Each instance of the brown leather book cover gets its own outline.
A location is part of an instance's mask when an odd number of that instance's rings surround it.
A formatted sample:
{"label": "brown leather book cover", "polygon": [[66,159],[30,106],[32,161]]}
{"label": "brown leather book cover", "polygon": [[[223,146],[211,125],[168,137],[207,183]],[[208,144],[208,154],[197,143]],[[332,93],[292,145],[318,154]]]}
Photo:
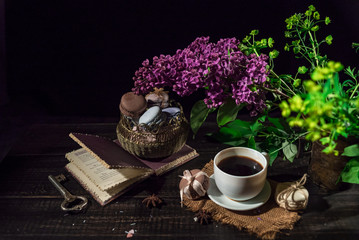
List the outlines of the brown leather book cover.
{"label": "brown leather book cover", "polygon": [[148,166],[141,162],[137,160],[137,158],[126,151],[112,140],[101,136],[79,133],[70,133],[70,137],[82,147],[92,154],[95,158],[108,168],[112,169],[113,168],[124,168],[128,167],[139,168],[148,168]]}
{"label": "brown leather book cover", "polygon": [[186,145],[179,151],[175,153],[168,157],[159,159],[142,159],[135,156],[129,153],[122,148],[118,140],[113,141],[113,140],[107,138],[94,135],[79,133],[70,133],[70,137],[75,141],[82,147],[88,151],[99,161],[107,168],[111,169],[118,168],[149,168],[153,169],[156,175],[160,175],[198,156],[199,155],[196,150],[187,145]]}

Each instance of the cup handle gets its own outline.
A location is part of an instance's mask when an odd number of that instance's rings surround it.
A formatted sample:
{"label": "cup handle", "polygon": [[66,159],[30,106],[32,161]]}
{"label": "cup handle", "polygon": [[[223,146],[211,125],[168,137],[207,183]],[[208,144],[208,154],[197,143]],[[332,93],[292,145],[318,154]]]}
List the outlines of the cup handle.
{"label": "cup handle", "polygon": [[268,166],[270,162],[270,157],[268,153],[266,152],[261,152],[262,155],[266,158],[267,162]]}

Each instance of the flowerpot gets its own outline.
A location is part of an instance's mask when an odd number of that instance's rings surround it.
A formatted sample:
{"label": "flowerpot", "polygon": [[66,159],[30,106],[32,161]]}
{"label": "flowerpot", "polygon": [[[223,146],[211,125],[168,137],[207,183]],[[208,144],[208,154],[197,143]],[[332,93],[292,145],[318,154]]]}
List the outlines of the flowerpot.
{"label": "flowerpot", "polygon": [[338,190],[342,184],[338,180],[341,172],[345,166],[349,159],[349,158],[341,156],[345,147],[347,147],[349,144],[341,140],[338,140],[336,150],[340,151],[338,157],[333,154],[328,154],[321,152],[325,147],[319,142],[313,142],[311,154],[311,159],[308,171],[310,176],[314,183],[329,190]]}

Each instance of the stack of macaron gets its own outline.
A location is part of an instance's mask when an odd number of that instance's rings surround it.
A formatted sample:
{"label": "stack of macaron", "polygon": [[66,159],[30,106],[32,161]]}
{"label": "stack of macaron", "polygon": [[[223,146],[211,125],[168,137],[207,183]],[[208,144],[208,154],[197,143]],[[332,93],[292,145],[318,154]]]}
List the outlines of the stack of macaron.
{"label": "stack of macaron", "polygon": [[169,122],[171,118],[177,117],[180,113],[180,108],[176,107],[170,107],[168,94],[162,89],[156,89],[155,87],[155,91],[148,94],[145,97],[141,95],[137,95],[132,92],[125,93],[122,97],[119,107],[122,114],[126,117],[131,120],[134,125],[142,125],[155,126],[161,123],[165,122]]}

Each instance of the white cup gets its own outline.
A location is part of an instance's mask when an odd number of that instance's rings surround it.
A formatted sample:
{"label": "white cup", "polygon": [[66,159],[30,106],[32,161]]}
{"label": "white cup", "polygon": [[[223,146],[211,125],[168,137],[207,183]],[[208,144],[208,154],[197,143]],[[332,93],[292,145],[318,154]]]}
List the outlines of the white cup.
{"label": "white cup", "polygon": [[[266,181],[268,164],[268,153],[261,153],[255,150],[249,148],[243,147],[231,147],[223,150],[217,153],[214,159],[214,176],[216,184],[218,188],[224,195],[233,200],[238,201],[243,201],[248,200],[258,195],[262,190]],[[264,168],[257,173],[247,176],[238,176],[229,174],[221,170],[218,165],[222,160],[233,156],[242,156],[250,158],[256,161]]]}

